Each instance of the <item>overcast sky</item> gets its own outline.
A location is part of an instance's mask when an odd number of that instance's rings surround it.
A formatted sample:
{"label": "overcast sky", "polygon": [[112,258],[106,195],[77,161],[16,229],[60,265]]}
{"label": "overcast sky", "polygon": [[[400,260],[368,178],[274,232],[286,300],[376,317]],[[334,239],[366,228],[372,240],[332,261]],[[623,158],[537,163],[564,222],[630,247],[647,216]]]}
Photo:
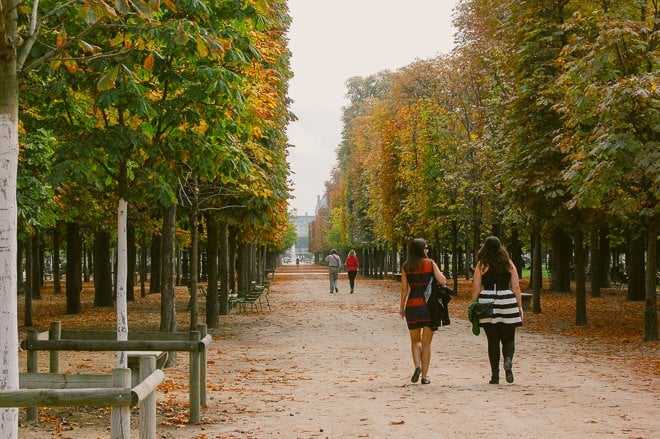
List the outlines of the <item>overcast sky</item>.
{"label": "overcast sky", "polygon": [[317,197],[324,194],[326,183],[336,162],[336,149],[341,141],[341,108],[347,104],[345,83],[348,78],[356,76],[365,77],[383,70],[396,70],[420,59],[426,59],[451,52],[455,30],[451,24],[453,9],[458,0],[289,0],[289,12],[293,20],[289,33],[289,48],[292,53],[291,65],[294,75],[289,85],[289,95],[293,102],[291,109],[299,120],[290,124],[287,131],[291,147],[289,159],[292,175],[294,199],[290,201],[290,209],[295,209],[299,215],[314,214]]}

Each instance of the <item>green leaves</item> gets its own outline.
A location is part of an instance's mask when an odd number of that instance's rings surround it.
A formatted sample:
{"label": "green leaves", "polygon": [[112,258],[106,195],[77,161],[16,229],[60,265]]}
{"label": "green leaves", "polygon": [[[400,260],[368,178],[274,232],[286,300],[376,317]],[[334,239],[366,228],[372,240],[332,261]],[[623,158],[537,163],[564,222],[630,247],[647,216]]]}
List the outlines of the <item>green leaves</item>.
{"label": "green leaves", "polygon": [[97,84],[97,89],[100,91],[105,91],[115,87],[115,82],[117,78],[119,71],[119,65],[116,65],[113,67],[100,78]]}

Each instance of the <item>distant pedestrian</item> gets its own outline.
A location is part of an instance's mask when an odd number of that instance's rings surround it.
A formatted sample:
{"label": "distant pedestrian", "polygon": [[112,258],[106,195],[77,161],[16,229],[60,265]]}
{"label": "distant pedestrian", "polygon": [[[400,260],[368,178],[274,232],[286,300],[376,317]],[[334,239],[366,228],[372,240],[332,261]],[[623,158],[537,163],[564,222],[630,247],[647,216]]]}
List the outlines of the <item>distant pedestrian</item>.
{"label": "distant pedestrian", "polygon": [[405,317],[410,336],[412,356],[415,368],[411,381],[415,384],[422,377],[422,384],[430,384],[428,376],[430,362],[433,333],[431,316],[425,300],[424,293],[432,277],[441,285],[446,285],[447,281],[435,262],[427,256],[428,248],[425,239],[417,238],[410,243],[408,250],[408,256],[402,267],[400,312],[401,318]]}
{"label": "distant pedestrian", "polygon": [[354,292],[355,282],[359,266],[359,261],[354,250],[350,250],[344,264],[346,268],[348,275],[350,287],[350,291],[351,295]]}
{"label": "distant pedestrian", "polygon": [[300,258],[298,257],[296,257],[296,266],[298,267],[300,263]]}
{"label": "distant pedestrian", "polygon": [[499,239],[494,236],[489,236],[477,253],[477,265],[474,271],[473,282],[472,300],[480,303],[493,304],[492,317],[488,317],[479,319],[479,326],[484,328],[488,342],[488,353],[491,370],[490,384],[499,384],[500,344],[502,354],[506,380],[509,384],[514,381],[512,367],[515,348],[515,328],[522,325],[523,317],[522,298],[517,271],[507,252],[502,246]]}
{"label": "distant pedestrian", "polygon": [[329,255],[324,259],[328,263],[329,271],[330,293],[338,292],[338,278],[339,272],[341,265],[341,259],[336,250],[332,249]]}

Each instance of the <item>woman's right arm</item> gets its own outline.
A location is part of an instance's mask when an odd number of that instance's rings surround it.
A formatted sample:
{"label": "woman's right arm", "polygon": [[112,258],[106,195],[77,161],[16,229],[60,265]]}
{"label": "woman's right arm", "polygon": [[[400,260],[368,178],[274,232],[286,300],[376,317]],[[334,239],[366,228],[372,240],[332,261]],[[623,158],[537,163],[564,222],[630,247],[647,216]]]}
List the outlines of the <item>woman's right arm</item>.
{"label": "woman's right arm", "polygon": [[473,278],[472,295],[472,299],[473,301],[477,300],[478,297],[481,290],[481,267],[478,263],[474,271]]}
{"label": "woman's right arm", "polygon": [[407,299],[408,292],[408,288],[407,277],[405,270],[402,270],[401,277],[401,290],[400,305],[400,309],[399,313],[402,318],[405,316],[405,307]]}
{"label": "woman's right arm", "polygon": [[522,297],[517,269],[513,263],[514,262],[510,262],[511,284],[511,288],[514,293],[516,297],[519,311],[521,319],[524,319],[524,314],[522,306]]}
{"label": "woman's right arm", "polygon": [[434,276],[436,281],[441,285],[446,286],[447,284],[447,280],[446,278],[439,268],[435,261],[431,260],[432,261],[433,273]]}

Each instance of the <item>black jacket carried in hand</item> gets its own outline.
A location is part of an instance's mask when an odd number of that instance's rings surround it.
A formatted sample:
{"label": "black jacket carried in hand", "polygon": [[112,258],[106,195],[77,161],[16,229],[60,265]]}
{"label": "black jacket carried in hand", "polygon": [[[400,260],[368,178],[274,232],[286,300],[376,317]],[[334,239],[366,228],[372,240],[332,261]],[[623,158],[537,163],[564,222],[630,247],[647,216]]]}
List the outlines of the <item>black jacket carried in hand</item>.
{"label": "black jacket carried in hand", "polygon": [[435,331],[441,326],[445,326],[450,324],[448,309],[448,305],[454,292],[450,287],[439,285],[434,279],[432,282],[432,290],[427,305],[431,318],[431,329]]}

